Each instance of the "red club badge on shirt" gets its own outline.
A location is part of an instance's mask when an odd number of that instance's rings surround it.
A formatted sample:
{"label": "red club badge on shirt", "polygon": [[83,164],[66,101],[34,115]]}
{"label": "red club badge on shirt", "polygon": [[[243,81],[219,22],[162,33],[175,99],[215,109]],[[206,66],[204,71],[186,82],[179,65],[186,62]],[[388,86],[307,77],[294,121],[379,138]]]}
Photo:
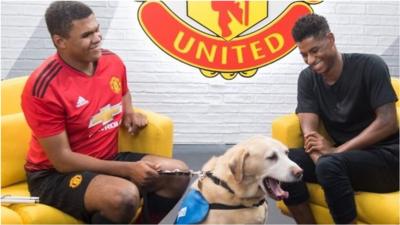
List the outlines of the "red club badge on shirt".
{"label": "red club badge on shirt", "polygon": [[110,83],[110,87],[113,92],[117,94],[121,93],[121,80],[117,77],[113,76],[110,80],[109,85]]}

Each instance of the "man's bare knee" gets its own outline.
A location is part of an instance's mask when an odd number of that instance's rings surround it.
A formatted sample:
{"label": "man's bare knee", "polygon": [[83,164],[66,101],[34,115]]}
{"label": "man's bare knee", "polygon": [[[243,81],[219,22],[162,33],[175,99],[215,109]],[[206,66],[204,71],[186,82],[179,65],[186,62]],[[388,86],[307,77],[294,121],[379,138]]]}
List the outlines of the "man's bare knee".
{"label": "man's bare knee", "polygon": [[178,160],[177,160],[173,163],[176,165],[177,169],[179,169],[185,171],[189,170],[189,168],[185,162]]}
{"label": "man's bare knee", "polygon": [[124,189],[117,187],[113,192],[111,197],[110,195],[109,203],[108,208],[109,206],[109,210],[107,209],[109,215],[113,215],[114,218],[119,219],[114,222],[127,223],[125,222],[130,222],[139,206],[140,206],[140,198],[137,192],[131,189],[124,188]]}
{"label": "man's bare knee", "polygon": [[160,165],[162,170],[172,170],[177,169],[182,170],[186,170],[190,169],[188,167],[183,161],[175,159],[162,157],[151,155],[146,155],[142,160],[148,161],[159,164]]}
{"label": "man's bare knee", "polygon": [[89,185],[85,195],[85,207],[90,212],[100,212],[105,217],[113,222],[122,223],[126,223],[130,222],[140,204],[140,196],[138,188],[131,182],[125,179],[117,177],[105,175],[98,175],[93,179]]}
{"label": "man's bare knee", "polygon": [[[170,176],[165,178],[162,182],[162,188],[158,191],[157,192],[159,195],[171,198],[178,198],[182,196],[186,190],[188,185],[190,181],[190,177],[188,176]],[[166,166],[165,164],[166,169],[171,170],[178,169],[182,171],[186,171],[189,170],[188,166],[182,161],[173,159],[175,160],[173,160],[166,162]]]}
{"label": "man's bare knee", "polygon": [[[186,189],[188,184],[189,184],[190,178],[189,176],[176,176],[168,182],[168,184],[174,191],[176,196],[178,197],[184,193]],[[189,170],[188,166],[182,161],[178,160],[174,160],[174,166],[176,166],[176,168],[180,170],[185,171]]]}

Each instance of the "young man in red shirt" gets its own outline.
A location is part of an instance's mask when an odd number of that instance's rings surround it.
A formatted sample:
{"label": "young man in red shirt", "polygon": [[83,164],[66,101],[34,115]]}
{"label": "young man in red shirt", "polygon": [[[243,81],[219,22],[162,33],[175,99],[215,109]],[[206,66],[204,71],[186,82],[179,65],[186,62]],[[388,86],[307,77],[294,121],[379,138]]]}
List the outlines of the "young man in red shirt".
{"label": "young man in red shirt", "polygon": [[100,48],[102,38],[97,20],[91,9],[83,3],[68,1],[53,2],[46,11],[46,23],[56,49],[57,53],[47,59],[32,73],[27,82],[22,95],[22,107],[27,121],[32,130],[32,137],[25,167],[27,173],[29,189],[32,195],[39,196],[42,203],[55,207],[87,223],[126,223],[131,222],[140,203],[140,196],[147,192],[148,206],[152,216],[152,223],[159,222],[180,198],[186,189],[189,179],[185,177],[160,177],[157,171],[161,169],[175,169],[188,170],[187,166],[182,161],[154,156],[131,153],[118,153],[117,148],[118,129],[120,125],[124,126],[133,134],[139,132],[147,123],[146,116],[133,111],[130,93],[127,86],[126,69],[120,58],[112,52]]}

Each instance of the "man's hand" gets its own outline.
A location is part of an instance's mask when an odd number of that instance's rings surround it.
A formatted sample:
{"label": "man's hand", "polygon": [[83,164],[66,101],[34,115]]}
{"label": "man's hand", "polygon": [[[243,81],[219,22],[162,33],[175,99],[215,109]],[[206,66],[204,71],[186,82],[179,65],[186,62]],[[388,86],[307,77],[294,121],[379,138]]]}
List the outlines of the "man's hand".
{"label": "man's hand", "polygon": [[326,139],[320,134],[317,132],[313,131],[304,135],[304,147],[306,152],[309,153],[316,152],[320,154],[317,158],[321,155],[329,154],[334,152],[335,150],[332,143]]}
{"label": "man's hand", "polygon": [[135,162],[132,162],[132,167],[130,174],[130,180],[140,187],[148,186],[152,184],[159,176],[158,172],[160,169],[160,165],[156,164],[146,161],[139,161]]}
{"label": "man's hand", "polygon": [[124,126],[128,129],[128,132],[132,135],[134,135],[138,133],[142,128],[146,127],[148,123],[147,118],[144,114],[139,113],[135,112],[131,112],[133,113],[125,113],[123,121]]}

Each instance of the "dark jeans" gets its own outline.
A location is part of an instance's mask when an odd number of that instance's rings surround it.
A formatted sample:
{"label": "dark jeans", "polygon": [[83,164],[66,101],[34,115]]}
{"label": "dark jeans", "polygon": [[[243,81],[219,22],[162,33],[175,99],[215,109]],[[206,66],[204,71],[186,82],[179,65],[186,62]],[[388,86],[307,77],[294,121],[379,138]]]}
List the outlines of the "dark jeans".
{"label": "dark jeans", "polygon": [[[399,144],[389,146],[359,150],[352,150],[347,152],[325,155],[319,158],[315,165],[311,158],[305,153],[304,149],[293,149],[289,151],[289,158],[298,164],[304,171],[303,180],[300,182],[282,184],[283,189],[289,192],[289,198],[284,200],[286,205],[296,205],[307,201],[309,197],[305,182],[319,183],[324,190],[325,196],[331,215],[336,223],[348,223],[354,220],[357,216],[354,195],[354,191],[361,191],[381,193],[395,192],[399,190]],[[370,203],[374,205],[380,203]]]}

